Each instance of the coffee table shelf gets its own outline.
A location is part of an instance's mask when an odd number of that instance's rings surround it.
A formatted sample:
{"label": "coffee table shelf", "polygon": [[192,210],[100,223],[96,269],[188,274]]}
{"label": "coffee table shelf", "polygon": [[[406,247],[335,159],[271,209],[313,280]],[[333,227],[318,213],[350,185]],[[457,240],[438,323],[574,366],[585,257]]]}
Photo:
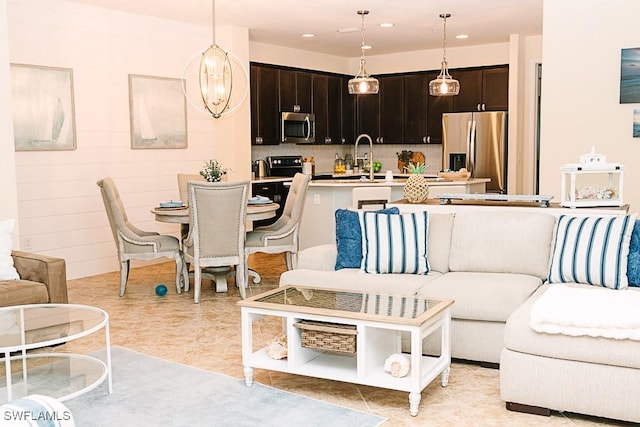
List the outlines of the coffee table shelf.
{"label": "coffee table shelf", "polygon": [[[284,287],[240,302],[242,322],[242,347],[246,386],[252,385],[254,368],[265,369],[409,392],[410,414],[417,415],[422,390],[440,374],[442,386],[447,386],[450,361],[450,307],[454,301],[436,301],[411,297],[385,296],[389,301],[411,298],[412,302],[422,302],[426,309],[413,317],[406,317],[367,313],[366,302],[369,296],[350,291],[340,291],[295,287]],[[300,329],[294,325],[301,321],[312,321],[356,325],[356,354],[344,354],[329,350],[303,347]],[[254,350],[253,322],[266,316],[284,319],[284,332],[287,337],[287,358],[278,360],[270,358],[265,348]],[[410,335],[411,351],[407,355],[411,360],[411,370],[406,377],[395,377],[384,371],[384,362],[391,354],[400,353],[403,333]],[[441,330],[441,355],[432,357],[422,355],[422,344],[424,339],[436,330]],[[310,295],[337,301],[336,309],[329,309],[325,306],[315,306]],[[284,304],[278,304],[279,292],[288,293],[283,300]],[[302,301],[298,299],[298,292],[306,295]]]}

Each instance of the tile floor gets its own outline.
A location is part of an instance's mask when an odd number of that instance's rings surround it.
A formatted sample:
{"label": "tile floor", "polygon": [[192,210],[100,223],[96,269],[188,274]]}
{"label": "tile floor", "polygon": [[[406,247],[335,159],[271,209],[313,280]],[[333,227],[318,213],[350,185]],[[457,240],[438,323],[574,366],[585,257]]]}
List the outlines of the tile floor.
{"label": "tile floor", "polygon": [[[169,262],[131,270],[126,296],[118,297],[119,276],[117,272],[72,280],[68,282],[70,302],[100,307],[109,313],[112,345],[122,346],[151,355],[200,368],[242,378],[240,330],[240,309],[235,303],[240,297],[231,277],[228,293],[216,293],[210,281],[204,281],[201,303],[193,304],[193,291],[177,295],[172,284],[174,264]],[[388,418],[384,426],[412,426],[417,425],[440,426],[530,426],[549,425],[560,426],[631,425],[615,421],[573,414],[553,412],[550,418],[507,411],[499,396],[499,371],[455,360],[451,368],[449,387],[442,388],[437,380],[423,391],[418,416],[411,417],[408,410],[408,393],[262,370],[255,370],[255,381],[281,389]],[[262,274],[263,284],[248,289],[248,296],[277,286],[279,276],[285,269],[284,256],[257,254],[250,257],[248,264]],[[96,335],[59,347],[55,351],[71,350],[93,351],[104,347],[104,336]],[[260,325],[259,334],[265,343],[278,335],[280,325],[276,322],[265,321]],[[164,283],[170,289],[165,297],[157,297],[154,291],[156,284]]]}

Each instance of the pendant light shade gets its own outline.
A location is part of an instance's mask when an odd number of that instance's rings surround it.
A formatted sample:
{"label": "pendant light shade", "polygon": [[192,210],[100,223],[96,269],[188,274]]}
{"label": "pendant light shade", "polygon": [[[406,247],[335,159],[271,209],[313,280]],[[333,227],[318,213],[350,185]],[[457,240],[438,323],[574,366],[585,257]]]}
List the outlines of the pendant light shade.
{"label": "pendant light shade", "polygon": [[437,78],[429,82],[429,94],[433,96],[453,96],[459,94],[460,86],[459,81],[456,80],[449,74],[448,65],[446,58],[446,21],[451,15],[447,13],[438,15],[443,19],[444,24],[443,39],[443,60],[441,63],[441,71]]}
{"label": "pendant light shade", "polygon": [[[212,0],[212,43],[205,51],[196,53],[188,62],[183,73],[182,87],[185,97],[193,107],[202,112],[208,114],[217,119],[232,113],[240,107],[248,95],[249,79],[246,69],[240,60],[216,44],[215,37],[215,0]],[[200,60],[198,76],[200,97],[204,108],[191,100],[187,94],[185,85],[186,81],[185,75],[189,66],[195,61],[195,56],[200,56]],[[243,71],[245,91],[238,101],[238,95],[234,91],[234,78],[238,78],[235,74],[243,76],[234,72],[238,67]]]}
{"label": "pendant light shade", "polygon": [[348,90],[350,94],[378,94],[379,88],[379,84],[378,80],[368,75],[366,69],[365,46],[365,39],[364,35],[365,31],[364,22],[364,17],[370,12],[367,10],[361,10],[357,12],[362,17],[361,34],[361,56],[359,70],[355,77],[349,80],[348,85]]}
{"label": "pendant light shade", "polygon": [[229,108],[232,90],[232,69],[230,60],[228,54],[222,49],[214,43],[203,54],[200,63],[200,77],[199,75],[200,92],[205,108],[214,118],[220,118]]}

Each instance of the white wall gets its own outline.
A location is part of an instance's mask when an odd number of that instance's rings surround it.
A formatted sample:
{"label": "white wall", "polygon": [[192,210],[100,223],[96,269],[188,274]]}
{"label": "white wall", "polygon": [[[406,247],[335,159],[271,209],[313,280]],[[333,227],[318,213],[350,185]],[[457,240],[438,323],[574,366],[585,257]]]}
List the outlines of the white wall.
{"label": "white wall", "polygon": [[[17,193],[15,175],[15,164],[13,144],[13,132],[11,108],[11,103],[9,75],[10,75],[9,62],[8,35],[4,32],[0,31],[0,160],[0,183],[0,198],[3,202],[0,206],[0,220],[11,219],[18,219],[17,200]],[[6,0],[0,0],[0,28],[6,28],[7,25]],[[19,226],[14,233],[14,247],[17,247],[18,240]]]}
{"label": "white wall", "polygon": [[[180,172],[198,173],[206,159],[219,157],[223,164],[233,170],[233,179],[248,179],[250,145],[248,100],[238,113],[219,126],[209,117],[188,109],[188,149],[132,150],[130,146],[128,74],[135,74],[181,78],[187,58],[211,44],[210,28],[190,25],[58,0],[10,0],[7,10],[10,62],[73,68],[77,138],[77,150],[70,151],[16,152],[15,156],[18,205],[22,248],[61,257],[67,261],[67,276],[72,278],[117,270],[116,251],[96,181],[110,175],[118,186],[131,222],[143,229],[177,233],[177,226],[157,223],[149,211],[158,201],[178,198],[176,174]],[[246,29],[216,28],[222,35],[217,40],[224,48],[223,40],[238,49],[241,60],[248,64],[248,33]],[[3,150],[13,152],[13,143],[3,123]],[[12,165],[10,160],[2,159],[2,168]],[[187,82],[187,87],[197,87],[197,80]],[[24,247],[28,239],[31,248]],[[1,65],[7,67],[6,59]]]}
{"label": "white wall", "polygon": [[543,47],[542,125],[541,134],[541,193],[560,197],[560,167],[564,164],[579,161],[579,156],[590,151],[592,146],[596,146],[596,151],[605,154],[609,162],[618,162],[626,165],[624,201],[630,204],[631,212],[636,212],[640,207],[640,195],[636,184],[640,179],[640,139],[632,138],[633,110],[640,108],[638,104],[619,104],[620,57],[621,49],[640,47],[640,34],[638,30],[638,17],[640,13],[640,3],[636,0],[613,0],[605,2],[594,0],[544,0]]}

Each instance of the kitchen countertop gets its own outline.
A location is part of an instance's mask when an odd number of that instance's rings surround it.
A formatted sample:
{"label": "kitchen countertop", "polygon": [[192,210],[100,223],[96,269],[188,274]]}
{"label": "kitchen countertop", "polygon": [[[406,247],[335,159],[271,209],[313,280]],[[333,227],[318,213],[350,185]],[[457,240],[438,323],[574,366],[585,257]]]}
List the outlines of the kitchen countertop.
{"label": "kitchen countertop", "polygon": [[[313,180],[309,183],[310,187],[338,187],[361,186],[404,186],[406,183],[406,179],[400,178],[396,178],[392,181],[386,181],[383,176],[382,178],[377,178],[372,182],[368,181],[363,181],[356,179],[335,179]],[[433,177],[435,178],[426,178],[430,186],[450,186],[454,185],[458,186],[465,185],[471,185],[490,182],[490,178],[474,178],[463,181],[446,181]]]}
{"label": "kitchen countertop", "polygon": [[293,177],[283,177],[273,176],[270,176],[266,177],[262,177],[256,178],[251,180],[251,183],[259,183],[278,182],[291,182],[293,179]]}

